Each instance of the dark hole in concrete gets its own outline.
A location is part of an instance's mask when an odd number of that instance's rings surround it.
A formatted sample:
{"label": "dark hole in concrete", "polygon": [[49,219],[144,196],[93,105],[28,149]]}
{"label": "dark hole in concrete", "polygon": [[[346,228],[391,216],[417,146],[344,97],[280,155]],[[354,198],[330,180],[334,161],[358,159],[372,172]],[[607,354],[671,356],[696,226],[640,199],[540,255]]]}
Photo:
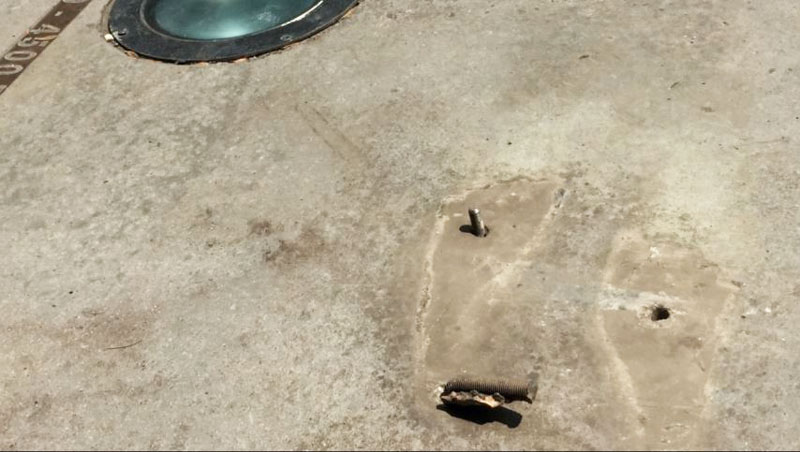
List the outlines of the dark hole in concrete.
{"label": "dark hole in concrete", "polygon": [[669,309],[663,306],[659,305],[654,307],[651,314],[651,321],[660,321],[668,319],[670,317],[670,313]]}

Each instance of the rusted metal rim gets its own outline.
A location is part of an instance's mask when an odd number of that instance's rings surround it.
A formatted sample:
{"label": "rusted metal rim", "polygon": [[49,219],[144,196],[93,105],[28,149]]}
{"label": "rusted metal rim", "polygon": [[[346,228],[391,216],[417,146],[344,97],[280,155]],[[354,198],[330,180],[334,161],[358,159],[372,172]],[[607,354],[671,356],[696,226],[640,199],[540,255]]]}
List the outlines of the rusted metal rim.
{"label": "rusted metal rim", "polygon": [[297,19],[267,30],[235,38],[212,40],[194,40],[169,35],[149,21],[148,6],[152,0],[116,0],[111,8],[108,21],[110,33],[121,46],[140,55],[155,59],[179,63],[214,61],[227,61],[264,54],[308,37],[335,23],[351,8],[357,4],[359,0],[322,0],[313,10]]}

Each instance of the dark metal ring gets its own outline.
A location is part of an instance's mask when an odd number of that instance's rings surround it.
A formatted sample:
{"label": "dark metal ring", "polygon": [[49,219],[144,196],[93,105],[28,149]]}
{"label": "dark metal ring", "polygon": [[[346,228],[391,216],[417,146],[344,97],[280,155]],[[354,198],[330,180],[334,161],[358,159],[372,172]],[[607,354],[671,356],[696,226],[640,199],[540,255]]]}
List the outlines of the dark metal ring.
{"label": "dark metal ring", "polygon": [[195,40],[172,36],[162,31],[148,21],[147,6],[153,0],[115,0],[109,15],[109,31],[121,46],[140,55],[156,59],[179,63],[232,60],[267,53],[308,37],[333,24],[358,2],[358,0],[321,0],[321,4],[308,14],[297,20],[260,32],[234,38],[213,40]]}

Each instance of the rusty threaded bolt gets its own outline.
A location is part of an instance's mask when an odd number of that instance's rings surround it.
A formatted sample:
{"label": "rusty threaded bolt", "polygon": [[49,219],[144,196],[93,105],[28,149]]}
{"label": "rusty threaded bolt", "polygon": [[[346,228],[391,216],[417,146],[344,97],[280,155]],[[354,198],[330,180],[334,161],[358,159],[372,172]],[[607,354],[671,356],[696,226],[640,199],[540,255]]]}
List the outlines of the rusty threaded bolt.
{"label": "rusty threaded bolt", "polygon": [[462,377],[453,378],[445,384],[443,390],[443,395],[449,394],[453,392],[466,392],[475,391],[489,395],[497,393],[501,395],[506,401],[523,401],[531,403],[535,397],[537,390],[537,384],[533,381],[513,379],[503,379],[468,377]]}

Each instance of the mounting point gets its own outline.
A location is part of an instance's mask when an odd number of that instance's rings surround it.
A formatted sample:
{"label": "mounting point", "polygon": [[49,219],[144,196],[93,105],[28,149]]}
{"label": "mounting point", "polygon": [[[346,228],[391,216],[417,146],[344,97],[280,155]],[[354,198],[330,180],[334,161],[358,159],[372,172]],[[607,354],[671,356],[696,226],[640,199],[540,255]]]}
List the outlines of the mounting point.
{"label": "mounting point", "polygon": [[485,225],[481,217],[479,209],[475,208],[468,209],[471,225],[471,231],[475,236],[480,237],[485,237],[488,233],[488,229]]}
{"label": "mounting point", "polygon": [[651,320],[656,322],[669,319],[671,314],[669,309],[662,305],[658,305],[653,307],[651,313]]}

